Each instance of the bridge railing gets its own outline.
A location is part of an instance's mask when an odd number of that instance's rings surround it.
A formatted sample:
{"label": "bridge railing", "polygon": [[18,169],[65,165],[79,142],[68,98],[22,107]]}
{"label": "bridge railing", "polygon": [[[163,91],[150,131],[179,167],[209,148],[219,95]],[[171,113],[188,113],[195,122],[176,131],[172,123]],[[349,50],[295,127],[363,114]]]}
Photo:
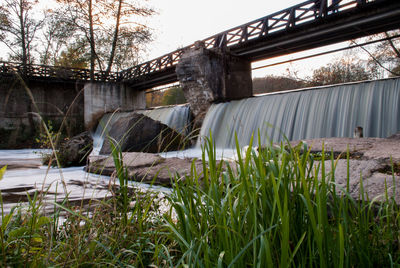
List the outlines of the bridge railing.
{"label": "bridge railing", "polygon": [[[371,3],[383,1],[384,0],[310,0],[299,4],[264,17],[239,26],[217,34],[202,40],[206,48],[219,48],[240,46],[252,41],[265,38],[276,33],[287,31],[303,24],[321,20],[328,17],[335,16],[346,11],[362,7]],[[94,75],[96,81],[134,81],[140,79],[146,79],[145,76],[155,74],[161,72],[173,72],[175,67],[185,50],[195,45],[190,45],[157,58],[135,66],[117,73],[111,71],[108,75],[103,71],[96,71]],[[67,80],[77,80],[90,81],[90,71],[86,69],[60,67],[41,65],[33,65],[23,66],[18,63],[0,62],[0,73],[5,74],[12,74],[16,72],[32,77],[43,78],[53,78]]]}
{"label": "bridge railing", "polygon": [[[268,35],[282,31],[285,31],[305,23],[320,20],[326,17],[333,16],[345,11],[361,7],[370,3],[381,1],[379,0],[329,0],[310,0],[299,4],[264,17],[217,34],[203,40],[202,41],[207,48],[226,47],[231,47],[242,44],[260,38],[266,38]],[[189,48],[193,47],[193,44],[160,57],[125,70],[120,73],[123,80],[135,80],[144,75],[149,75],[156,72],[164,71],[176,65],[184,51]]]}
{"label": "bridge railing", "polygon": [[[24,65],[20,63],[0,61],[0,73],[4,76],[13,76],[16,74],[22,75],[24,77],[39,79],[54,79],[63,81],[68,80],[90,81],[90,70],[81,68],[73,68],[57,66],[53,66],[32,64]],[[94,81],[116,81],[120,80],[120,74],[116,72],[111,72],[107,74],[103,71],[95,71],[94,76]]]}

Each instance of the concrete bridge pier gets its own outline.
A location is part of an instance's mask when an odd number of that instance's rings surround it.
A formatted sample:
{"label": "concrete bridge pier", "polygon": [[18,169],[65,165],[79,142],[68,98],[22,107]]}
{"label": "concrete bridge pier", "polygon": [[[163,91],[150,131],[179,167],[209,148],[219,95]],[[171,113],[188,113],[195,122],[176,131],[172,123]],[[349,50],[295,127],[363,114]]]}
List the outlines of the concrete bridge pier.
{"label": "concrete bridge pier", "polygon": [[129,111],[146,108],[145,91],[137,91],[122,83],[110,82],[105,83],[99,82],[93,82],[84,84],[84,120],[85,128],[88,129],[92,128],[98,121],[103,114],[116,111]]}
{"label": "concrete bridge pier", "polygon": [[222,49],[206,49],[203,42],[196,42],[194,47],[185,51],[176,67],[177,76],[184,93],[186,100],[189,102],[191,110],[195,118],[194,127],[201,127],[201,124],[210,105],[215,102],[223,102],[252,96],[251,62],[242,58],[237,57]]}

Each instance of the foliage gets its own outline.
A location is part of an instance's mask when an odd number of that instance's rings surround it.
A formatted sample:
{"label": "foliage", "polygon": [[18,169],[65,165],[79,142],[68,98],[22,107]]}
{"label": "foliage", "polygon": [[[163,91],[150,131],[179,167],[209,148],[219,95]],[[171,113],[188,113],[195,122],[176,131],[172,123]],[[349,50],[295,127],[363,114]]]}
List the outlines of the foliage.
{"label": "foliage", "polygon": [[[389,76],[400,76],[400,39],[399,37],[391,39],[368,46],[364,46],[360,48],[361,52],[368,56],[368,65],[369,69],[373,70],[378,73],[380,77],[387,76],[384,74],[389,74]],[[386,32],[364,38],[368,41],[379,39],[388,38],[395,36],[400,34],[400,30],[393,30],[395,31]],[[352,43],[357,44],[357,40],[353,40]]]}
{"label": "foliage", "polygon": [[361,61],[357,60],[353,58],[343,58],[335,62],[330,63],[313,71],[313,76],[309,79],[308,86],[315,86],[328,85],[342,83],[359,81],[372,79],[374,74],[366,70]]}
{"label": "foliage", "polygon": [[172,87],[164,90],[160,90],[148,92],[146,94],[146,106],[149,107],[153,107],[169,105],[183,104],[187,102],[183,91],[181,87],[177,86]]}
{"label": "foliage", "polygon": [[305,86],[305,83],[294,78],[290,77],[281,76],[267,75],[267,76],[260,78],[254,78],[253,81],[253,93],[256,94],[273,92],[280,91],[295,89],[301,88]]}
{"label": "foliage", "polygon": [[23,64],[27,64],[33,62],[32,52],[37,33],[43,25],[43,20],[35,18],[33,8],[38,2],[38,0],[4,0],[0,6],[0,34],[3,38],[0,39],[8,48],[11,52],[11,59],[22,62]]}
{"label": "foliage", "polygon": [[38,193],[29,201],[29,211],[23,211],[22,207],[13,208],[8,215],[3,214],[0,231],[0,266],[5,267],[38,267],[61,266],[71,267],[94,266],[145,267],[152,264],[157,265],[166,261],[168,252],[167,245],[174,245],[162,233],[164,228],[160,222],[151,215],[158,210],[157,201],[154,194],[147,194],[136,190],[131,192],[129,201],[133,203],[129,207],[126,223],[120,210],[114,209],[118,206],[117,199],[113,198],[99,202],[93,201],[89,204],[91,216],[89,219],[87,212],[82,211],[83,207],[76,207],[69,205],[67,200],[55,204],[53,212],[42,215],[43,204]]}
{"label": "foliage", "polygon": [[[52,10],[46,10],[44,13],[45,19],[41,37],[39,41],[39,45],[42,49],[38,50],[41,64],[62,66],[69,67],[87,67],[88,57],[86,52],[85,54],[86,48],[84,42],[74,35],[73,25],[65,21],[61,20],[57,13]],[[72,62],[67,62],[69,56],[71,61]],[[71,39],[75,40],[71,43]]]}
{"label": "foliage", "polygon": [[[5,44],[10,52],[9,60],[19,61],[25,64],[39,62],[43,64],[78,67],[84,67],[89,66],[93,76],[94,69],[100,69],[107,72],[125,69],[136,64],[145,46],[151,39],[151,30],[146,26],[145,19],[155,13],[153,9],[142,3],[132,0],[84,0],[56,0],[57,4],[52,10],[38,5],[39,0],[4,0],[0,5],[0,41]],[[65,61],[70,57],[74,58],[72,64]]]}
{"label": "foliage", "polygon": [[[301,144],[293,148],[288,145],[279,147],[273,145],[254,150],[250,145],[243,154],[238,145],[236,162],[217,161],[213,142],[211,137],[202,153],[203,168],[199,171],[192,165],[191,174],[182,179],[177,173],[172,193],[167,197],[171,208],[168,212],[160,212],[162,196],[149,192],[144,193],[128,186],[121,155],[116,146],[113,154],[120,186],[111,186],[114,196],[99,201],[91,200],[88,205],[75,206],[67,200],[55,203],[52,211],[42,214],[43,204],[40,194],[28,195],[28,208],[16,207],[9,214],[1,213],[0,236],[0,264],[5,267],[25,266],[32,267],[64,266],[177,267],[392,267],[400,265],[400,251],[397,240],[400,229],[400,208],[387,192],[383,201],[370,200],[361,193],[358,201],[349,196],[349,190],[336,187],[334,173],[325,172],[324,160],[336,163],[332,154],[328,160],[324,151],[320,155],[321,161],[317,162],[306,146]],[[0,205],[4,206],[0,194]]]}
{"label": "foliage", "polygon": [[40,148],[49,149],[53,148],[52,147],[52,144],[56,143],[57,140],[60,134],[60,133],[54,130],[52,121],[48,120],[47,125],[48,133],[45,131],[40,133],[38,138],[35,139],[35,141],[39,144]]}
{"label": "foliage", "polygon": [[170,105],[183,104],[187,102],[184,95],[183,91],[181,87],[173,87],[169,89],[164,92],[161,103],[163,105]]}
{"label": "foliage", "polygon": [[[70,30],[74,33],[76,39],[85,41],[85,46],[90,52],[89,62],[91,71],[97,68],[108,72],[114,69],[118,70],[128,64],[132,64],[128,57],[137,61],[137,53],[150,39],[150,31],[146,26],[138,22],[141,18],[150,16],[155,13],[152,9],[144,6],[138,6],[137,2],[129,0],[121,0],[117,1],[109,0],[95,0],[91,1],[77,0],[57,0],[61,7],[54,11],[59,16],[59,20],[70,26]],[[116,68],[113,68],[114,64]]]}
{"label": "foliage", "polygon": [[[57,66],[67,67],[74,68],[87,68],[88,66],[88,59],[87,54],[83,47],[78,45],[79,46],[75,46],[74,44],[72,45],[67,47],[66,50],[62,51],[58,58],[55,61],[54,65]],[[75,44],[79,44],[78,42]]]}
{"label": "foliage", "polygon": [[[177,215],[177,221],[171,218],[167,219],[170,230],[179,245],[181,256],[177,266],[190,267],[358,267],[386,267],[398,265],[400,260],[397,238],[400,227],[400,210],[398,205],[386,195],[386,201],[378,203],[369,200],[361,193],[359,202],[349,196],[348,189],[339,190],[336,186],[333,174],[325,172],[323,152],[321,162],[315,162],[307,147],[292,148],[288,146],[279,148],[269,146],[256,153],[250,146],[243,155],[237,146],[236,164],[224,168],[223,163],[215,160],[215,149],[211,140],[205,145],[209,161],[202,171],[193,170],[193,174],[182,180],[177,180],[170,201]],[[334,166],[335,160],[332,156],[330,160]],[[205,178],[200,181],[201,175]]]}
{"label": "foliage", "polygon": [[0,169],[0,181],[2,179],[6,171],[7,167],[7,165],[6,165],[1,168]]}
{"label": "foliage", "polygon": [[161,91],[152,91],[150,92],[146,92],[146,107],[154,107],[161,106],[162,104],[162,98],[164,93]]}

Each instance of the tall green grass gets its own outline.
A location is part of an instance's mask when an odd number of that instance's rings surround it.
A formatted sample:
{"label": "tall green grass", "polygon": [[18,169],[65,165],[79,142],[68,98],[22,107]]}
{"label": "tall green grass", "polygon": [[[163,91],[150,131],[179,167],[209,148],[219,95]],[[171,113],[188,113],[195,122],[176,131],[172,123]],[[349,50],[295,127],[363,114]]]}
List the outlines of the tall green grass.
{"label": "tall green grass", "polygon": [[348,195],[348,186],[341,190],[335,182],[334,170],[326,172],[325,161],[331,161],[334,167],[337,160],[325,152],[315,157],[305,145],[293,147],[287,145],[260,147],[257,151],[251,147],[253,141],[244,153],[237,143],[237,157],[235,162],[218,161],[215,147],[211,138],[205,143],[202,156],[203,168],[198,170],[192,165],[191,174],[182,178],[177,174],[172,192],[167,198],[171,207],[169,213],[158,213],[159,200],[154,193],[145,193],[131,188],[127,183],[128,177],[117,144],[112,142],[116,173],[121,186],[111,190],[115,193],[111,198],[92,202],[90,207],[76,206],[67,201],[55,203],[52,213],[42,213],[42,201],[37,195],[30,198],[26,208],[16,207],[7,214],[2,210],[0,229],[0,265],[6,267],[61,267],[102,266],[121,267],[395,267],[400,265],[399,237],[400,233],[400,208],[386,190],[384,201],[369,200],[362,192],[357,200]]}
{"label": "tall green grass", "polygon": [[[316,162],[307,147],[302,145],[295,148],[283,145],[279,148],[272,146],[261,148],[258,153],[251,148],[252,140],[246,152],[242,153],[237,144],[237,160],[234,165],[216,161],[215,148],[212,138],[205,145],[203,156],[203,170],[192,170],[192,176],[188,176],[183,180],[177,180],[170,200],[178,219],[168,218],[167,224],[173,236],[178,242],[182,257],[177,264],[192,267],[375,267],[389,267],[400,263],[399,239],[400,210],[396,203],[386,195],[386,201],[379,203],[367,200],[360,194],[360,200],[354,200],[345,189],[340,190],[335,183],[334,172],[325,172],[324,160],[335,162],[335,158],[326,159],[323,151],[321,161]],[[204,160],[206,153],[209,159],[208,165]]]}

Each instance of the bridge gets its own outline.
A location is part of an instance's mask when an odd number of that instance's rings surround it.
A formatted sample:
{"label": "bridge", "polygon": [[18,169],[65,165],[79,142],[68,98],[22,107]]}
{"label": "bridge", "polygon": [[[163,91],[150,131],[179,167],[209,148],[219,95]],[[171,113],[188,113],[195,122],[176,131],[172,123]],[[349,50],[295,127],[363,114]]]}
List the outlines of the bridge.
{"label": "bridge", "polygon": [[[255,61],[305,50],[395,29],[400,28],[400,1],[396,0],[338,0],[336,4],[334,0],[310,0],[209,37],[201,41],[207,49],[221,49],[231,54],[249,61]],[[95,81],[125,82],[134,90],[142,90],[178,81],[175,69],[185,51],[195,46],[190,45],[120,72],[112,72],[108,74],[101,71],[95,71]],[[0,74],[4,76],[11,75],[16,72],[23,74],[31,79],[54,79],[64,81],[90,81],[90,71],[86,69],[71,68],[37,65],[23,66],[17,63],[0,62]]]}
{"label": "bridge", "polygon": [[[328,0],[310,0],[261,18],[214,35],[201,41],[209,50],[218,48],[229,51],[229,53],[250,61],[255,61],[314,48],[374,34],[381,32],[400,28],[400,0],[354,0],[348,1],[342,0],[335,4],[328,4]],[[175,69],[184,52],[195,45],[190,45],[160,57],[138,65],[121,72],[121,79],[130,84],[133,89],[141,90],[177,81]]]}
{"label": "bridge", "polygon": [[[126,111],[146,108],[145,95],[146,89],[177,81],[181,84],[195,120],[194,127],[199,127],[211,102],[230,100],[252,96],[251,62],[272,57],[301,51],[390,30],[400,28],[400,0],[310,0],[217,34],[188,46],[165,55],[122,71],[108,73],[101,71],[96,71],[92,80],[88,69],[84,69],[37,65],[23,65],[19,63],[0,62],[0,132],[0,148],[4,141],[18,144],[17,139],[37,136],[36,130],[40,129],[41,122],[38,114],[57,125],[63,125],[66,118],[71,133],[79,133],[83,128],[88,129],[105,113],[117,110]],[[19,74],[28,83],[18,83],[12,78]]]}

